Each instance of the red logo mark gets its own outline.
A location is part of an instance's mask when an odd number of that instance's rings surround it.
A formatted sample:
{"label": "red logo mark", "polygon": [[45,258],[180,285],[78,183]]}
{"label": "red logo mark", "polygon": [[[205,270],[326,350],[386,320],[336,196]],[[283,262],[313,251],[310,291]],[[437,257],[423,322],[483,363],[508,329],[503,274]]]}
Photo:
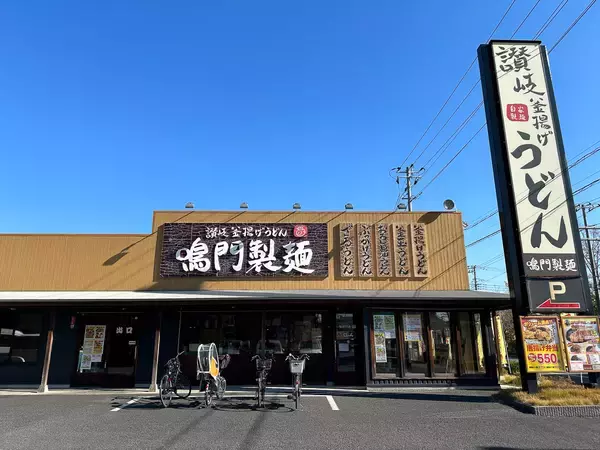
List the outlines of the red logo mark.
{"label": "red logo mark", "polygon": [[554,302],[549,298],[540,304],[536,309],[581,309],[581,304],[576,302],[568,303],[562,303]]}
{"label": "red logo mark", "polygon": [[506,110],[507,117],[510,121],[525,122],[529,120],[528,108],[526,104],[508,104]]}
{"label": "red logo mark", "polygon": [[300,238],[304,237],[308,235],[308,227],[305,225],[296,225],[295,224],[293,233],[296,238]]}
{"label": "red logo mark", "polygon": [[528,354],[528,358],[530,362],[534,362],[536,361],[536,357],[535,354]]}

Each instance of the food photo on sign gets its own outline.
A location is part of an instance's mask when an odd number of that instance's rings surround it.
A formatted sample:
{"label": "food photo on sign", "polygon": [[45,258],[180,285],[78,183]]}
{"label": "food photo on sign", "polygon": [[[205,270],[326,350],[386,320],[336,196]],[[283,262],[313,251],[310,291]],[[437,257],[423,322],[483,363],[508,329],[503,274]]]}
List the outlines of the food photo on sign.
{"label": "food photo on sign", "polygon": [[532,373],[539,372],[562,372],[563,368],[561,360],[559,326],[557,317],[548,317],[535,316],[531,317],[520,317],[521,323],[522,335],[526,356],[527,371]]}
{"label": "food photo on sign", "polygon": [[595,317],[562,317],[562,325],[568,359],[569,371],[578,372],[600,371],[600,340],[598,319]]}

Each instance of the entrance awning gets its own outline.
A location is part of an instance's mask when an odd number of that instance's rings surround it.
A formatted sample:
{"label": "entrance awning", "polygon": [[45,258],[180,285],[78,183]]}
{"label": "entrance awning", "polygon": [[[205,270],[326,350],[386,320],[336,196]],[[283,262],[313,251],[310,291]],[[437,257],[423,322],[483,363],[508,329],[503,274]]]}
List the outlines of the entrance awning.
{"label": "entrance awning", "polygon": [[369,290],[317,290],[255,291],[251,290],[237,291],[204,291],[197,291],[13,291],[0,291],[0,303],[25,303],[48,304],[58,303],[135,302],[157,303],[168,302],[253,301],[320,301],[363,301],[379,303],[401,302],[406,303],[432,302],[465,303],[476,303],[486,307],[510,307],[510,296],[506,294],[480,291],[458,290],[439,291],[427,290],[408,291],[392,290],[381,291]]}

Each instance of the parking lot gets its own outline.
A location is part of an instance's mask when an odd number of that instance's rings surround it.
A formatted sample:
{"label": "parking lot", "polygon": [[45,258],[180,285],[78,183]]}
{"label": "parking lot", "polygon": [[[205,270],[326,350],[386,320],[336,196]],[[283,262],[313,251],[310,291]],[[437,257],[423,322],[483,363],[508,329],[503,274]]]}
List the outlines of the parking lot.
{"label": "parking lot", "polygon": [[37,449],[92,448],[185,448],[238,449],[319,448],[436,449],[442,448],[513,449],[596,449],[600,447],[600,436],[597,419],[562,418],[541,418],[523,414],[491,400],[491,393],[486,391],[408,391],[396,393],[341,392],[336,395],[312,394],[302,398],[302,409],[295,412],[284,394],[271,394],[264,409],[257,410],[251,397],[239,395],[222,400],[214,409],[203,408],[201,399],[174,400],[172,407],[164,410],[155,396],[57,395],[0,396],[0,449],[33,448]]}

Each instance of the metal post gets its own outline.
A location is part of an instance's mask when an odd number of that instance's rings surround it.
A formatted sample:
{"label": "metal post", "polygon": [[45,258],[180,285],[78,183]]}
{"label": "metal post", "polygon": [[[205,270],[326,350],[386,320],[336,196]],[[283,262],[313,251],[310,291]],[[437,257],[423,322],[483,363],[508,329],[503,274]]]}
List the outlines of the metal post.
{"label": "metal post", "polygon": [[162,320],[162,311],[159,311],[156,319],[154,348],[151,380],[151,384],[149,390],[151,392],[158,392],[158,377],[159,357],[160,339]]}
{"label": "metal post", "polygon": [[44,361],[42,371],[41,382],[37,392],[44,393],[48,391],[48,378],[51,359],[52,350],[53,344],[53,339],[55,324],[55,310],[50,313],[49,327],[48,330]]}
{"label": "metal post", "polygon": [[406,180],[407,202],[407,209],[410,213],[412,210],[412,186],[411,182],[412,174],[412,165],[411,165],[406,168]]}
{"label": "metal post", "polygon": [[600,297],[599,295],[598,284],[596,266],[594,258],[587,220],[587,209],[585,204],[581,204],[580,206],[582,213],[584,225],[584,229],[586,234],[586,239],[590,261],[590,266],[592,274],[592,278],[594,293],[595,298],[597,303],[600,302]]}

